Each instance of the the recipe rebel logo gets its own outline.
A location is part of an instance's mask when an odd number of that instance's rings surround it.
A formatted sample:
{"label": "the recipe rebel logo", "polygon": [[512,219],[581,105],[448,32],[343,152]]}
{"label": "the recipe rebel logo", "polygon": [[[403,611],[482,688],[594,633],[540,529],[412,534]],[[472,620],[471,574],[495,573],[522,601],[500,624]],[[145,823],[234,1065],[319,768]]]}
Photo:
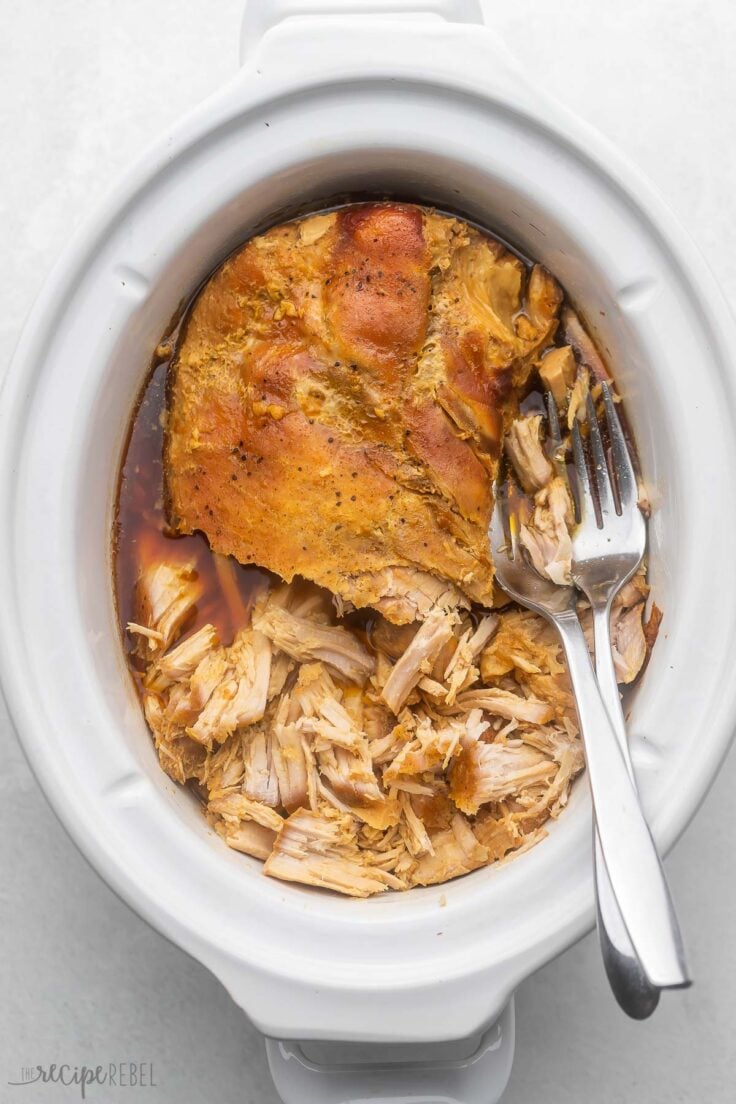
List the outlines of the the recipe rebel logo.
{"label": "the recipe rebel logo", "polygon": [[37,1064],[20,1067],[20,1078],[6,1082],[9,1086],[22,1088],[32,1085],[48,1084],[66,1087],[78,1087],[80,1099],[87,1100],[88,1090],[98,1087],[112,1087],[126,1089],[144,1089],[157,1087],[152,1062],[123,1061],[91,1066],[65,1063]]}

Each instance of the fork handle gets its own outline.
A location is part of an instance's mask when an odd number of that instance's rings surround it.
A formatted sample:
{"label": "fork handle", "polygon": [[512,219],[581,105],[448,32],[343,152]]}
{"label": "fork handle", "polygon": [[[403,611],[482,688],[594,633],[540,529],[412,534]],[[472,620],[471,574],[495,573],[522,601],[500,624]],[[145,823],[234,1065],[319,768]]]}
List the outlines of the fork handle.
{"label": "fork handle", "polygon": [[612,889],[634,950],[650,982],[657,987],[675,987],[690,984],[683,968],[683,953],[670,896],[652,837],[641,809],[635,787],[596,678],[583,632],[576,611],[570,610],[556,615],[554,620],[561,637],[577,705],[600,844]]}
{"label": "fork handle", "polygon": [[[602,698],[604,702],[632,783],[636,786],[612,651],[610,628],[611,599],[592,603],[594,638],[595,671]],[[608,937],[620,957],[629,961],[634,953],[632,945],[617,906],[602,853],[597,824],[595,828],[595,854],[599,909]],[[671,986],[680,987],[689,983],[689,978],[680,929],[663,870],[661,876],[669,901],[670,931],[662,936],[669,940],[672,959],[677,961],[677,968],[672,970]],[[637,963],[628,961],[628,974],[637,970]]]}
{"label": "fork handle", "polygon": [[[626,1013],[635,1019],[643,1019],[652,1014],[659,1002],[660,988],[651,985],[635,953],[611,885],[601,847],[597,822],[594,815],[593,822],[597,922],[604,966],[612,990],[619,1004]],[[610,644],[610,603],[604,603],[604,607],[593,607],[596,677],[630,777],[635,781]]]}
{"label": "fork handle", "polygon": [[596,676],[602,697],[607,710],[630,777],[635,780],[623,714],[612,650],[610,630],[611,600],[601,603],[592,603],[595,668]]}

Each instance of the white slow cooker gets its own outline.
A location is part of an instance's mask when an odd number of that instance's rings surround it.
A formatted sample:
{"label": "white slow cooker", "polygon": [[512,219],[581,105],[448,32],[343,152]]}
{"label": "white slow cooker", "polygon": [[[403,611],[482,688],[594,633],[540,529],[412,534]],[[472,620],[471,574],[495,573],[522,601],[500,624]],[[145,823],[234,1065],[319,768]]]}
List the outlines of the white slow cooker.
{"label": "white slow cooker", "polygon": [[513,991],[521,980],[586,933],[593,923],[590,806],[584,781],[545,841],[511,863],[478,871],[453,883],[359,902],[264,878],[256,861],[231,851],[211,832],[191,796],[161,772],[126,669],[111,587],[110,539],[116,482],[129,419],[153,348],[178,305],[236,244],[275,221],[348,195],[398,195],[450,208],[496,231],[554,271],[593,327],[626,396],[654,509],[650,527],[653,594],[666,614],[656,650],[630,710],[633,757],[643,800],[660,847],[667,851],[694,813],[728,748],[736,712],[736,529],[726,510],[736,459],[733,351],[736,331],[716,284],[689,239],[651,188],[608,144],[529,81],[483,21],[479,0],[252,0],[245,15],[241,72],[151,149],[69,246],[35,307],[3,389],[0,419],[0,658],[4,693],[32,767],[61,820],[101,875],[144,918],[210,968],[266,1036],[276,1084],[287,1104],[378,1100],[488,1102],[500,1099],[513,1058]]}

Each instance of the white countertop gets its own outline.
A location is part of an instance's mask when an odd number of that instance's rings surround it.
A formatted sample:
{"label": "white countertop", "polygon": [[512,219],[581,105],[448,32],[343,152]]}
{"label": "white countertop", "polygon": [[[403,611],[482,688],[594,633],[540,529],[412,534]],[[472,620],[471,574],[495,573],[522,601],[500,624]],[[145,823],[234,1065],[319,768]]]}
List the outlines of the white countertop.
{"label": "white countertop", "polygon": [[[209,972],[159,936],[115,897],[75,850],[47,806],[19,750],[6,715],[0,711],[2,885],[0,889],[0,1102],[78,1101],[78,1088],[10,1087],[23,1065],[57,1061],[92,1066],[113,1061],[152,1061],[156,1088],[89,1090],[88,1099],[109,1104],[137,1099],[165,1104],[277,1104],[260,1038]],[[236,65],[241,0],[64,0],[4,4],[0,56],[0,242],[3,255],[0,372],[4,371],[31,302],[70,232],[134,156],[170,122],[213,90]],[[736,1097],[736,1044],[731,1021],[736,1013],[736,879],[734,875],[736,758],[732,752],[701,811],[666,864],[689,948],[695,985],[691,991],[666,996],[653,1020],[637,1025],[625,1019],[608,994],[594,936],[588,938],[521,986],[517,1001],[517,1057],[505,1104],[674,1104],[693,1101],[726,1104]],[[726,0],[622,0],[606,6],[586,0],[518,0],[492,6],[497,26],[512,49],[556,95],[614,140],[644,168],[691,230],[731,300],[736,300],[736,6]]]}

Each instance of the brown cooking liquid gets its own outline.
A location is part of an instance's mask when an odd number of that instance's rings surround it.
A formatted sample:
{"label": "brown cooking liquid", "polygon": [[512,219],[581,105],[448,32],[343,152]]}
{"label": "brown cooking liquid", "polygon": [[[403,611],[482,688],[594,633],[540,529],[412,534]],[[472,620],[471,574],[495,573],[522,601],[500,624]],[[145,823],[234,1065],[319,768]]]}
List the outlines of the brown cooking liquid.
{"label": "brown cooking liquid", "polygon": [[135,410],[121,473],[116,516],[114,564],[118,612],[128,660],[135,673],[141,671],[144,665],[132,652],[133,642],[126,630],[127,622],[135,620],[134,601],[136,579],[143,567],[160,560],[184,562],[195,560],[204,591],[186,630],[195,630],[208,622],[216,626],[223,643],[229,644],[247,618],[248,601],[258,582],[267,574],[252,566],[244,568],[231,558],[213,555],[204,535],[172,536],[167,529],[164,507],[163,462],[164,423],[166,406],[166,376],[176,345],[170,337],[163,343],[172,351],[153,366]]}

